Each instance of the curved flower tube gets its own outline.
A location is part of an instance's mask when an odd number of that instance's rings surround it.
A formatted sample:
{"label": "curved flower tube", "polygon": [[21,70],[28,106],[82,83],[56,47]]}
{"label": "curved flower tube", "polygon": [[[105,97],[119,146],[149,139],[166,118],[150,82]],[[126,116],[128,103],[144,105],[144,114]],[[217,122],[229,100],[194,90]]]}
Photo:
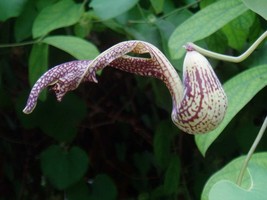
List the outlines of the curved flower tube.
{"label": "curved flower tube", "polygon": [[[109,66],[132,73],[144,76],[148,76],[157,78],[163,81],[169,90],[172,97],[173,104],[172,115],[172,119],[176,126],[182,130],[190,134],[205,133],[210,131],[217,127],[224,117],[227,106],[227,99],[223,89],[217,77],[209,63],[204,57],[189,46],[186,47],[187,53],[184,63],[183,84],[181,81],[175,69],[161,51],[151,44],[141,41],[134,40],[119,43],[113,46],[102,53],[93,60],[73,61],[56,66],[48,71],[36,82],[31,91],[26,106],[22,112],[28,114],[32,112],[36,105],[39,94],[46,87],[50,85],[55,92],[59,102],[66,92],[76,89],[80,83],[86,81],[97,82],[96,75],[96,71],[100,70],[107,66]],[[148,53],[150,58],[135,57],[128,55],[128,53],[141,54]]]}

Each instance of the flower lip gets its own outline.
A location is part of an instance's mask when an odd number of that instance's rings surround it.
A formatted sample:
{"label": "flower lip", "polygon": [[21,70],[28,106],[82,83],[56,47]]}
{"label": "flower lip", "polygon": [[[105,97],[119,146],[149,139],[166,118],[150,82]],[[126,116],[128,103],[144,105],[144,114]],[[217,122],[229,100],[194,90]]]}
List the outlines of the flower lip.
{"label": "flower lip", "polygon": [[92,61],[88,60],[83,60],[81,61],[73,61],[64,63],[56,66],[52,68],[42,75],[33,86],[28,99],[26,106],[23,111],[26,114],[30,114],[34,109],[37,103],[37,100],[42,90],[50,86],[55,93],[58,101],[61,101],[64,95],[69,91],[76,89],[81,81],[82,74],[84,76],[84,80],[89,81],[96,82],[95,72],[94,71],[89,74],[84,74],[88,64]]}

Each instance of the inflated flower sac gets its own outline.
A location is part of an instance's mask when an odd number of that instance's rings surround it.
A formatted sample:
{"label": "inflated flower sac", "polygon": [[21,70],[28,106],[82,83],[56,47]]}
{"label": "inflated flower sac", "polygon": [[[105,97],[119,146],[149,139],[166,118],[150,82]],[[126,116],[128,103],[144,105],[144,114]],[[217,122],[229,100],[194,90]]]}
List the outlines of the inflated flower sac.
{"label": "inflated flower sac", "polygon": [[[41,91],[48,86],[52,86],[52,90],[54,90],[58,101],[61,101],[66,92],[76,89],[81,82],[89,81],[97,83],[96,72],[108,66],[139,75],[158,78],[164,82],[169,90],[173,101],[172,118],[175,125],[182,130],[190,134],[205,133],[215,129],[221,122],[225,114],[227,106],[227,98],[220,82],[206,58],[197,52],[189,46],[186,47],[187,53],[184,61],[183,72],[183,84],[181,81],[175,69],[161,51],[151,44],[141,41],[134,40],[119,43],[113,46],[102,53],[93,60],[89,60],[73,61],[61,64],[51,69],[41,76],[34,85],[30,93],[26,106],[22,112],[28,114],[32,112],[36,105],[38,97]],[[128,53],[141,54],[148,53],[151,57],[145,58],[127,55]]]}
{"label": "inflated flower sac", "polygon": [[223,119],[227,108],[227,97],[220,82],[210,64],[206,58],[198,52],[193,50],[190,46],[186,46],[187,52],[184,60],[183,69],[183,79],[184,91],[182,101],[179,102],[176,109],[173,109],[172,115],[172,119],[175,124],[181,129],[186,132],[191,134],[200,133],[205,133],[210,131],[216,128],[220,123]]}

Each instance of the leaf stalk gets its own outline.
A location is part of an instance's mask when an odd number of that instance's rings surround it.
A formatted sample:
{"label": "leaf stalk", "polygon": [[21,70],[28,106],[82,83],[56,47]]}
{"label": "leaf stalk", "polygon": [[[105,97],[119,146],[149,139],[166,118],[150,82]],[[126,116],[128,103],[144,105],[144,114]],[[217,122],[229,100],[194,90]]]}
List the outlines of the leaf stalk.
{"label": "leaf stalk", "polygon": [[187,46],[189,46],[203,55],[206,56],[220,60],[237,63],[241,62],[247,58],[247,57],[251,55],[251,54],[259,45],[267,36],[267,31],[265,31],[248,49],[242,54],[239,56],[232,56],[216,53],[205,49],[193,43],[187,43]]}
{"label": "leaf stalk", "polygon": [[241,186],[242,180],[244,176],[244,174],[248,165],[249,162],[252,156],[255,151],[255,150],[261,139],[266,129],[267,125],[267,116],[266,116],[262,126],[258,134],[249,151],[245,159],[241,169],[238,177],[236,183],[239,186]]}

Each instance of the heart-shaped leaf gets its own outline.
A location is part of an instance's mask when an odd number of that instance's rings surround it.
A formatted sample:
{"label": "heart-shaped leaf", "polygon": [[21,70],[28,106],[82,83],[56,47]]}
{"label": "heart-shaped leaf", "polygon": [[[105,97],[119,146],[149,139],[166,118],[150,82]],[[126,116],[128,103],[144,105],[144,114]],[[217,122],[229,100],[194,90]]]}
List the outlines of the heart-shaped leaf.
{"label": "heart-shaped leaf", "polygon": [[112,180],[108,175],[104,174],[99,174],[99,176],[98,174],[93,182],[92,187],[92,188],[91,200],[115,200],[117,196],[117,190],[115,185]]}
{"label": "heart-shaped leaf", "polygon": [[86,114],[86,106],[84,101],[83,101],[77,96],[73,94],[65,95],[64,101],[59,104],[55,99],[55,98],[50,95],[47,96],[47,102],[40,102],[37,112],[32,113],[32,115],[21,115],[22,104],[25,102],[25,96],[19,99],[17,106],[17,110],[19,118],[24,127],[31,128],[29,129],[38,127],[46,134],[61,142],[70,142],[75,136],[77,132],[78,127],[77,126],[84,118]]}
{"label": "heart-shaped leaf", "polygon": [[55,145],[52,145],[42,152],[41,157],[41,168],[43,173],[49,180],[53,186],[60,190],[65,189],[78,182],[84,175],[87,170],[89,161],[87,154],[83,150],[78,147],[73,147],[68,151],[67,151],[60,147]]}
{"label": "heart-shaped leaf", "polygon": [[[241,167],[245,159],[245,156],[242,156],[232,161],[219,171],[212,176],[210,178],[206,183],[201,196],[201,200],[209,200],[209,196],[210,192],[214,186],[218,183],[223,180],[227,180],[229,182],[235,183],[240,172]],[[257,153],[253,155],[250,161],[250,164],[254,164],[263,169],[265,174],[267,173],[267,155],[266,151],[261,153]],[[252,187],[251,182],[251,176],[249,173],[245,173],[241,186],[243,189],[241,190],[248,190],[248,188]],[[257,187],[261,184],[261,181],[256,183]],[[228,200],[227,196],[223,196],[225,197],[223,198]],[[264,177],[264,173],[260,175]],[[267,183],[265,181],[265,187]],[[267,180],[267,178],[264,179]],[[258,178],[254,179],[255,180]],[[223,193],[226,194],[228,193]]]}
{"label": "heart-shaped leaf", "polygon": [[223,180],[218,182],[212,187],[210,192],[209,195],[209,200],[226,200],[224,199],[231,200],[261,200],[266,199],[267,195],[266,184],[267,186],[267,169],[255,164],[252,164],[248,166],[248,170],[250,178],[250,187],[248,188],[243,188],[230,181],[227,180]]}
{"label": "heart-shaped leaf", "polygon": [[66,190],[66,195],[68,200],[91,200],[90,195],[89,184],[84,181],[80,181],[80,182],[71,187]]}

